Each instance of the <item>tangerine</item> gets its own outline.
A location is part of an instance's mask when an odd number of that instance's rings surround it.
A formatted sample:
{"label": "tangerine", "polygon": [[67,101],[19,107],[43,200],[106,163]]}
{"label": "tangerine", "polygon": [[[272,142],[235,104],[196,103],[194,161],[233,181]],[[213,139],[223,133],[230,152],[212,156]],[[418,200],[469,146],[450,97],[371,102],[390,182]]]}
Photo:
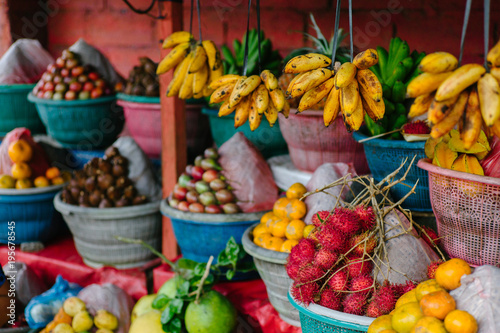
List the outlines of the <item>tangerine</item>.
{"label": "tangerine", "polygon": [[289,199],[300,199],[307,191],[306,187],[303,184],[299,183],[294,183],[294,184],[290,186],[286,192],[286,197]]}
{"label": "tangerine", "polygon": [[307,238],[311,233],[313,230],[314,232],[315,226],[313,225],[307,225],[304,227],[303,234],[303,238]]}
{"label": "tangerine", "polygon": [[265,248],[265,246],[263,245],[267,244],[272,236],[270,233],[263,233],[265,234],[260,234],[260,235],[254,238],[254,243],[259,246]]}
{"label": "tangerine", "polygon": [[273,212],[271,211],[272,212],[268,212],[263,215],[260,220],[261,223],[267,223],[267,221],[271,219],[275,216]]}
{"label": "tangerine", "polygon": [[465,311],[461,310],[452,310],[446,317],[444,321],[444,325],[446,329],[449,333],[476,333],[478,330],[478,325],[476,319],[472,315]]}
{"label": "tangerine", "polygon": [[11,168],[11,173],[13,178],[16,179],[23,179],[31,177],[32,172],[31,169],[28,164],[27,164],[23,162],[18,162],[20,163],[14,163]]}
{"label": "tangerine", "polygon": [[275,251],[280,251],[284,241],[282,238],[276,237],[271,237],[268,242],[267,241],[264,245],[264,248]]}
{"label": "tangerine", "polygon": [[51,180],[53,185],[60,185],[65,183],[64,179],[60,176],[56,177]]}
{"label": "tangerine", "polygon": [[419,303],[424,314],[424,315],[434,317],[443,321],[448,313],[456,309],[456,303],[454,299],[447,291],[441,290],[426,295],[421,299]]}
{"label": "tangerine", "polygon": [[415,295],[417,299],[418,302],[426,295],[436,291],[445,290],[437,282],[435,279],[432,279],[421,282],[415,289]]}
{"label": "tangerine", "polygon": [[32,187],[32,183],[31,180],[27,179],[18,179],[15,184],[15,188],[18,189],[25,189],[30,188]]}
{"label": "tangerine", "polygon": [[37,187],[46,187],[50,185],[49,181],[46,177],[42,176],[39,176],[34,179],[34,186]]}
{"label": "tangerine", "polygon": [[423,314],[418,303],[416,302],[412,302],[405,304],[396,309],[392,317],[392,328],[400,333],[410,333],[413,327],[424,315]]}
{"label": "tangerine", "polygon": [[269,228],[263,223],[261,223],[255,227],[253,231],[253,234],[254,238],[259,236],[262,234],[269,233],[271,232]]}
{"label": "tangerine", "polygon": [[299,241],[295,240],[289,239],[284,241],[281,247],[280,252],[283,252],[290,253],[292,248],[299,243],[297,242]]}
{"label": "tangerine", "polygon": [[442,321],[434,317],[426,316],[422,317],[424,318],[419,319],[413,328],[411,332],[420,333],[420,332],[431,333],[447,333],[447,332],[444,325]]}
{"label": "tangerine", "polygon": [[396,303],[395,308],[397,308],[407,303],[412,302],[417,302],[416,294],[416,290],[414,289],[412,289],[404,294],[398,299]]}
{"label": "tangerine", "polygon": [[46,170],[46,174],[45,176],[49,179],[53,179],[60,176],[60,170],[56,167],[51,167]]}
{"label": "tangerine", "polygon": [[374,320],[370,325],[367,331],[367,333],[379,333],[384,331],[385,330],[392,329],[392,315],[382,315]]}
{"label": "tangerine", "polygon": [[306,214],[307,210],[307,208],[304,202],[298,199],[291,199],[285,208],[286,213],[286,217],[292,220],[299,219],[303,218]]}
{"label": "tangerine", "polygon": [[287,239],[294,240],[299,240],[303,238],[304,232],[304,228],[306,227],[305,223],[301,220],[292,220],[287,226],[285,231],[285,235]]}
{"label": "tangerine", "polygon": [[287,217],[287,213],[286,208],[290,201],[291,200],[285,197],[283,197],[279,199],[274,203],[273,210],[274,215],[275,215],[279,217]]}
{"label": "tangerine", "polygon": [[276,222],[280,220],[281,218],[277,217],[279,216],[273,215],[273,217],[269,218],[266,222],[266,226],[271,229],[272,229],[272,228]]}
{"label": "tangerine", "polygon": [[289,220],[285,218],[281,218],[275,222],[271,229],[271,233],[274,237],[278,237],[280,238],[285,237],[287,226],[288,226],[290,222]]}
{"label": "tangerine", "polygon": [[453,290],[459,287],[461,284],[460,280],[463,275],[471,274],[471,269],[468,263],[461,259],[457,258],[454,258],[447,261],[442,264],[436,269],[435,276],[436,281],[444,288],[448,290]]}

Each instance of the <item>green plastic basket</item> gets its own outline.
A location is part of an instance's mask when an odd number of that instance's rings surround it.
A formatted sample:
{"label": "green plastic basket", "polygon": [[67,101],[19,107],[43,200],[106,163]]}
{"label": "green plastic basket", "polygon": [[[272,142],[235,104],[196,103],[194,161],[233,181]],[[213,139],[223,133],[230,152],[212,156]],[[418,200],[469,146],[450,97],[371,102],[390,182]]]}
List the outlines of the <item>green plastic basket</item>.
{"label": "green plastic basket", "polygon": [[15,128],[24,127],[28,128],[34,134],[45,133],[45,128],[39,117],[35,106],[27,100],[27,96],[35,86],[35,84],[11,84],[7,85],[0,85],[0,137],[4,136]]}
{"label": "green plastic basket", "polygon": [[129,102],[138,103],[159,104],[160,102],[160,97],[139,96],[126,94],[124,93],[118,93],[117,95],[117,99],[122,100]]}
{"label": "green plastic basket", "polygon": [[33,94],[29,94],[28,99],[30,102],[35,103],[38,113],[43,123],[46,127],[49,135],[65,147],[81,150],[91,150],[97,148],[103,148],[112,144],[123,129],[124,121],[123,109],[116,104],[116,95],[102,97],[95,99],[67,101],[57,101],[46,99],[37,98]]}
{"label": "green plastic basket", "polygon": [[[301,327],[303,333],[358,333],[367,332],[369,326],[338,320],[318,314],[308,309],[303,307],[296,302],[288,291],[288,300],[299,312]],[[336,313],[338,311],[329,310]]]}

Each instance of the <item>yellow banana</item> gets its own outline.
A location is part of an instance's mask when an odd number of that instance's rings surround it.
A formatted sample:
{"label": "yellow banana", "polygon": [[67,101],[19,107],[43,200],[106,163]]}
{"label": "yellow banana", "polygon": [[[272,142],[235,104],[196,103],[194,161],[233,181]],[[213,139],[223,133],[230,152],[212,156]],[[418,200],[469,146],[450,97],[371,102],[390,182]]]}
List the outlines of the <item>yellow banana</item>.
{"label": "yellow banana", "polygon": [[306,72],[295,75],[294,77],[289,84],[285,93],[285,96],[288,98],[291,94],[292,89],[295,84],[305,76],[309,74],[309,72]]}
{"label": "yellow banana", "polygon": [[167,89],[167,97],[170,97],[177,96],[180,90],[185,78],[186,77],[189,66],[192,59],[192,54],[189,54],[176,69],[174,72],[174,76],[169,85]]}
{"label": "yellow banana", "polygon": [[310,53],[303,55],[297,56],[289,60],[284,69],[283,73],[299,73],[309,71],[320,68],[323,68],[331,65],[331,59],[324,55],[316,53]]}
{"label": "yellow banana", "polygon": [[[212,80],[212,75],[211,78],[211,82],[209,86],[212,89],[216,89],[220,87],[228,84],[237,82],[240,78],[241,76],[233,74],[229,74],[222,76],[214,80]],[[214,72],[210,73],[213,74],[213,73]]]}
{"label": "yellow banana", "polygon": [[434,74],[432,73],[422,73],[416,77],[408,84],[406,96],[410,98],[415,98],[421,95],[427,94],[432,92],[436,90],[453,72],[447,72],[445,73]]}
{"label": "yellow banana", "polygon": [[208,83],[207,85],[211,90],[211,84],[216,81],[223,76],[223,70],[224,72],[223,66],[222,66],[217,69],[213,71],[214,70],[210,70]]}
{"label": "yellow banana", "polygon": [[242,97],[246,96],[253,92],[257,88],[261,82],[261,78],[257,75],[253,75],[247,78],[243,76],[244,80],[240,79],[236,85],[230,97],[229,102],[230,106],[232,107],[238,104]]}
{"label": "yellow banana", "polygon": [[203,90],[203,97],[207,97],[211,96],[211,95],[214,91],[213,89],[209,88],[208,84],[207,86],[206,84]]}
{"label": "yellow banana", "polygon": [[378,54],[376,50],[374,49],[368,49],[366,50],[361,52],[357,54],[353,60],[353,64],[359,69],[367,69],[372,66],[378,63]]}
{"label": "yellow banana", "polygon": [[421,61],[418,67],[421,71],[429,73],[434,73],[436,74],[455,70],[458,66],[458,62],[457,58],[453,55],[447,52],[434,52],[436,53],[431,53],[425,56]]}
{"label": "yellow banana", "polygon": [[341,103],[341,110],[346,117],[350,117],[354,112],[358,106],[359,96],[358,84],[356,80],[353,80],[347,87],[341,88],[340,87],[341,95],[340,99]]}
{"label": "yellow banana", "polygon": [[369,117],[375,121],[377,121],[383,118],[385,113],[385,104],[383,99],[382,99],[378,102],[373,101],[371,98],[365,98],[365,96],[361,90],[361,100],[363,104],[363,108],[366,113],[367,113]]}
{"label": "yellow banana", "polygon": [[[286,118],[290,117],[289,116],[290,108],[290,104],[285,99],[283,109],[280,111],[278,112],[281,112],[285,117]],[[273,103],[274,105],[274,100]]]}
{"label": "yellow banana", "polygon": [[461,137],[464,144],[465,149],[470,149],[477,140],[480,134],[482,125],[482,117],[480,108],[479,103],[479,99],[478,94],[476,89],[473,89],[470,93],[468,99],[465,112],[465,120],[463,128],[461,132]]}
{"label": "yellow banana", "polygon": [[476,64],[467,64],[460,67],[453,72],[439,87],[434,98],[438,101],[442,101],[457,95],[471,85],[477,82],[481,76],[485,73],[485,69],[482,65]]}
{"label": "yellow banana", "polygon": [[344,118],[344,122],[346,125],[346,129],[350,132],[359,130],[364,120],[364,112],[360,95],[358,93],[358,100],[355,108],[351,114],[345,113],[343,113]]}
{"label": "yellow banana", "polygon": [[432,138],[437,139],[443,136],[451,131],[459,121],[463,114],[467,103],[468,95],[468,91],[462,91],[459,96],[457,102],[453,106],[451,110],[447,116],[438,123],[433,126],[430,134]]}
{"label": "yellow banana", "polygon": [[500,68],[491,68],[490,73],[490,74],[494,76],[495,78],[499,83],[500,85]]}
{"label": "yellow banana", "polygon": [[440,122],[451,110],[458,98],[458,95],[444,101],[439,102],[433,99],[430,105],[428,110],[428,114],[427,118],[431,126]]}
{"label": "yellow banana", "polygon": [[325,126],[329,126],[337,117],[339,113],[340,109],[340,89],[332,88],[325,103],[323,117]]}
{"label": "yellow banana", "polygon": [[235,112],[235,123],[234,127],[237,128],[241,126],[248,120],[249,116],[251,97],[252,96],[245,96],[240,102],[237,106]]}
{"label": "yellow banana", "polygon": [[179,92],[178,97],[181,99],[188,99],[192,97],[193,95],[193,91],[194,73],[192,74],[187,73],[185,77],[184,81]]}
{"label": "yellow banana", "polygon": [[270,97],[274,105],[278,111],[280,113],[283,109],[288,103],[286,102],[284,94],[280,87],[269,92]]}
{"label": "yellow banana", "polygon": [[190,45],[187,41],[186,43],[182,43],[178,45],[170,51],[168,55],[164,57],[162,61],[158,65],[156,73],[157,75],[163,74],[167,72],[178,64],[185,58],[189,51]]}
{"label": "yellow banana", "polygon": [[491,127],[490,127],[492,134],[498,136],[496,137],[500,138],[500,121],[498,121]]}
{"label": "yellow banana", "polygon": [[434,93],[428,93],[430,94],[419,95],[421,96],[416,97],[411,106],[408,114],[408,118],[412,118],[417,117],[426,113],[428,110],[434,98]]}
{"label": "yellow banana", "polygon": [[162,48],[164,49],[171,48],[179,44],[183,43],[190,42],[193,38],[192,34],[186,31],[178,31],[173,33],[163,41]]}
{"label": "yellow banana", "polygon": [[270,127],[273,127],[278,118],[278,111],[271,100],[269,103],[268,107],[265,111],[264,113],[270,125]]}
{"label": "yellow banana", "polygon": [[328,95],[334,86],[335,80],[334,76],[316,87],[307,91],[302,97],[299,104],[297,111],[300,112],[309,109],[315,105],[320,101],[326,96]]}
{"label": "yellow banana", "polygon": [[371,70],[367,69],[357,70],[357,74],[356,76],[358,83],[360,91],[364,91],[363,95],[369,96],[373,101],[378,102],[382,101],[383,93],[382,86],[375,74]]}
{"label": "yellow banana", "polygon": [[203,90],[206,85],[208,78],[209,74],[209,70],[207,64],[205,64],[200,70],[194,73],[193,91],[193,95],[199,96],[198,98],[204,97],[203,96]]}
{"label": "yellow banana", "polygon": [[194,58],[192,62],[188,72],[191,73],[195,73],[201,69],[205,64],[206,66],[207,59],[207,55],[205,50],[202,45],[197,45],[195,51]]}
{"label": "yellow banana", "polygon": [[232,107],[229,106],[229,100],[227,100],[220,106],[218,116],[220,117],[228,115],[232,113],[236,108],[236,106]]}
{"label": "yellow banana", "polygon": [[274,75],[273,73],[268,70],[265,70],[261,72],[260,76],[265,85],[265,86],[267,89],[267,90],[271,91],[279,87],[279,83],[277,79]]}
{"label": "yellow banana", "polygon": [[257,88],[254,93],[256,94],[256,99],[255,103],[258,113],[261,114],[268,108],[269,102],[269,94],[264,84],[260,84]]}
{"label": "yellow banana", "polygon": [[220,52],[214,42],[210,40],[206,40],[202,42],[202,45],[206,53],[210,71],[214,71],[222,67],[222,63],[221,56]]}
{"label": "yellow banana", "polygon": [[302,95],[309,90],[316,87],[331,77],[333,73],[330,69],[324,68],[319,68],[321,69],[316,69],[308,72],[298,80],[293,86],[290,94],[287,98],[293,98],[298,97]]}
{"label": "yellow banana", "polygon": [[500,67],[500,39],[495,46],[491,49],[490,50],[487,55],[487,63],[489,67]]}
{"label": "yellow banana", "polygon": [[210,97],[210,101],[208,102],[211,104],[219,103],[228,99],[235,86],[235,83],[230,83],[228,84],[220,87],[215,90]]}
{"label": "yellow banana", "polygon": [[349,62],[343,63],[335,75],[335,85],[336,89],[345,87],[350,84],[353,79],[354,79],[356,75],[357,69],[355,65]]}
{"label": "yellow banana", "polygon": [[494,125],[500,118],[500,89],[498,81],[489,73],[483,76],[478,82],[478,92],[482,116],[486,126],[490,127]]}
{"label": "yellow banana", "polygon": [[250,104],[249,117],[249,123],[251,131],[253,131],[258,128],[261,122],[262,118],[262,114],[259,114],[256,107],[254,98],[250,98],[251,100]]}

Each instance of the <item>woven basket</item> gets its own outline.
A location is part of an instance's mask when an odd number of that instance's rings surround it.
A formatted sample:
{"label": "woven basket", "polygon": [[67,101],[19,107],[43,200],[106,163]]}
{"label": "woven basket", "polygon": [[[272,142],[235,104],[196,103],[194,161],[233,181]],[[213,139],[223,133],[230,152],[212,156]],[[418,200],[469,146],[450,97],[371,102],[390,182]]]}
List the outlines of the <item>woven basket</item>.
{"label": "woven basket", "polygon": [[142,240],[159,250],[161,249],[161,237],[162,219],[159,210],[160,202],[153,202],[142,205],[119,208],[89,208],[72,205],[62,202],[60,192],[54,199],[54,206],[63,216],[73,235],[77,250],[87,265],[96,268],[104,266],[113,266],[119,269],[124,269],[142,266],[156,257],[150,251],[138,244],[129,244],[116,240],[115,236]]}
{"label": "woven basket", "polygon": [[255,264],[260,276],[265,283],[268,296],[271,303],[283,320],[293,326],[300,327],[299,313],[290,303],[287,298],[288,290],[293,282],[288,276],[284,265],[287,261],[288,253],[284,253],[265,249],[254,244],[252,240],[252,235],[253,229],[260,223],[256,223],[246,230],[242,238],[242,244],[246,252],[252,256]]}
{"label": "woven basket", "polygon": [[423,159],[418,162],[418,167],[428,171],[429,176],[430,198],[432,205],[442,246],[449,256],[463,259],[473,266],[488,265],[500,265],[500,179],[450,170],[433,165],[428,159]]}

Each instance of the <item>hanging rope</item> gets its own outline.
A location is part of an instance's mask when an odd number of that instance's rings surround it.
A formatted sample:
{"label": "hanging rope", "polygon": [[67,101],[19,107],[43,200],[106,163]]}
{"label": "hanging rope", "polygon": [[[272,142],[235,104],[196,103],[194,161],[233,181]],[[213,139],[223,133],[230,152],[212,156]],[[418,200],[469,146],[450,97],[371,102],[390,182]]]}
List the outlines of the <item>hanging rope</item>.
{"label": "hanging rope", "polygon": [[261,60],[261,36],[260,17],[260,0],[256,0],[257,21],[257,25],[258,43],[258,67],[259,75],[262,71]]}
{"label": "hanging rope", "polygon": [[156,0],[152,0],[152,2],[150,5],[150,6],[143,10],[137,9],[127,0],[123,0],[126,5],[135,13],[140,14],[149,14],[149,13],[152,9],[154,6],[156,2]]}
{"label": "hanging rope", "polygon": [[243,74],[241,75],[246,76],[247,72],[247,68],[249,47],[249,24],[250,18],[251,4],[251,0],[248,0],[248,4],[247,23],[246,33],[245,44],[244,59]]}
{"label": "hanging rope", "polygon": [[194,7],[194,0],[191,0],[191,5],[190,16],[190,20],[189,31],[192,36],[193,15]]}
{"label": "hanging rope", "polygon": [[340,17],[340,10],[341,0],[337,0],[336,11],[335,23],[334,34],[334,38],[332,50],[332,61],[331,66],[332,70],[333,70],[335,62],[336,53],[338,40],[338,32]]}
{"label": "hanging rope", "polygon": [[458,65],[460,66],[462,61],[464,46],[465,37],[469,19],[471,8],[471,4],[472,0],[466,0],[466,5],[464,19],[462,31],[462,33],[460,45],[460,52],[459,56]]}
{"label": "hanging rope", "polygon": [[350,45],[350,61],[353,62],[354,55],[353,54],[354,50],[353,49],[353,41],[352,22],[352,0],[350,0],[348,1],[349,7],[349,27]]}
{"label": "hanging rope", "polygon": [[489,42],[489,31],[490,11],[490,0],[484,0],[484,66],[488,71],[489,69],[487,63],[488,46]]}
{"label": "hanging rope", "polygon": [[199,43],[201,44],[202,40],[203,42],[202,33],[201,22],[200,5],[200,0],[197,0],[197,14],[198,18],[199,32]]}

